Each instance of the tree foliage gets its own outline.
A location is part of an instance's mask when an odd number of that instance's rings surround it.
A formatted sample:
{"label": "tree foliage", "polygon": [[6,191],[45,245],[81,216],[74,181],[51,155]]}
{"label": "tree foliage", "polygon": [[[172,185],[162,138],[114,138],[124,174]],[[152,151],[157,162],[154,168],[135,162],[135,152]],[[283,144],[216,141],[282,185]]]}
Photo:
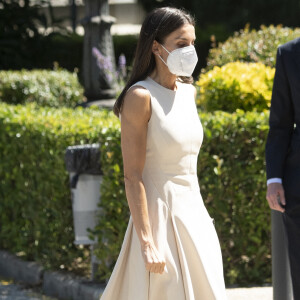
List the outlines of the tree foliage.
{"label": "tree foliage", "polygon": [[180,0],[139,0],[143,7],[148,11],[156,7],[169,6],[174,6],[179,8],[183,7],[189,11],[195,16],[200,27],[210,24],[222,24],[234,31],[244,27],[246,23],[250,23],[252,27],[257,28],[262,24],[268,25],[271,24],[283,24],[287,26],[295,26],[299,25],[300,13],[299,7],[300,5],[299,0],[288,0],[284,1],[278,0],[213,0],[192,0],[188,1]]}
{"label": "tree foliage", "polygon": [[[50,0],[0,0],[0,69],[8,70],[9,69],[19,69],[24,68],[29,69],[33,67],[34,64],[36,67],[44,49],[43,39],[45,30],[51,26],[57,28],[61,34],[67,35],[65,28],[60,25],[63,20],[54,16]],[[48,10],[49,18],[42,12],[42,8]]]}

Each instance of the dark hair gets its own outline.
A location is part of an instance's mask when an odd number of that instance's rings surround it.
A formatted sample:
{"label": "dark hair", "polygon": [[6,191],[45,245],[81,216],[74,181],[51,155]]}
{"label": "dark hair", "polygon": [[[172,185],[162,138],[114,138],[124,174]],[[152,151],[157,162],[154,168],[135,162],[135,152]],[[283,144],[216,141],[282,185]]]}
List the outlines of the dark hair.
{"label": "dark hair", "polygon": [[[130,86],[139,81],[144,79],[154,70],[156,65],[154,55],[152,52],[152,45],[155,39],[159,43],[163,44],[166,37],[171,33],[185,24],[190,24],[195,26],[195,21],[193,17],[184,10],[170,7],[164,7],[160,8],[156,8],[147,15],[142,25],[139,38],[137,45],[132,71],[129,79],[123,90],[115,102],[113,110],[116,115],[119,116],[125,95]],[[193,83],[193,76],[179,76],[180,81],[186,83]]]}

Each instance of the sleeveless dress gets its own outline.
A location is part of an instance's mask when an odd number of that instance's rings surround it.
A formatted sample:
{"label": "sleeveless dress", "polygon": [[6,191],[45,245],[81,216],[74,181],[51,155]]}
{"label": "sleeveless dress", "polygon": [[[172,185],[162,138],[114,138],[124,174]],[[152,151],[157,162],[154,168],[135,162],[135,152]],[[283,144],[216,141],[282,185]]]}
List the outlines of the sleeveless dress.
{"label": "sleeveless dress", "polygon": [[166,261],[166,266],[163,274],[153,273],[146,270],[144,261],[142,256],[140,244],[131,215],[118,258],[101,300],[209,300],[213,299],[222,300],[227,299],[224,282],[222,259],[220,246],[213,222],[204,205],[200,192],[197,175],[197,158],[203,138],[203,129],[197,111],[194,98],[194,89],[192,85],[178,82],[176,91],[165,88],[149,77],[145,81],[140,81],[131,86],[140,86],[145,88],[150,92],[152,114],[148,123],[146,157],[143,173],[143,178],[147,199],[149,218],[155,245]]}

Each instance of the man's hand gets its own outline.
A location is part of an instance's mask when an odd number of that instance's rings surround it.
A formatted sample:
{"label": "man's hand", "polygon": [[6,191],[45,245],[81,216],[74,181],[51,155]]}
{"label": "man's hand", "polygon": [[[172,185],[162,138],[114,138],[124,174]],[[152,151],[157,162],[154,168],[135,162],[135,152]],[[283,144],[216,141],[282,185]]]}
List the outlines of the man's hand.
{"label": "man's hand", "polygon": [[283,212],[286,210],[281,206],[285,206],[286,202],[285,200],[284,189],[281,183],[270,183],[268,186],[267,190],[267,194],[266,198],[268,202],[271,209]]}

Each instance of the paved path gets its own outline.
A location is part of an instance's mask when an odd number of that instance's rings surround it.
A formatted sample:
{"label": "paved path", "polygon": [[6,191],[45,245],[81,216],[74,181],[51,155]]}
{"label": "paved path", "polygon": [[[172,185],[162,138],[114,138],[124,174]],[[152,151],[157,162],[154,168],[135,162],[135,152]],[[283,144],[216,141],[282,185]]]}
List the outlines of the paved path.
{"label": "paved path", "polygon": [[26,286],[15,284],[11,282],[3,280],[0,280],[0,300],[58,300],[54,298],[47,297],[39,293],[30,289],[26,288]]}
{"label": "paved path", "polygon": [[253,288],[237,288],[227,289],[227,292],[228,300],[272,300],[273,298],[272,287],[257,287]]}

